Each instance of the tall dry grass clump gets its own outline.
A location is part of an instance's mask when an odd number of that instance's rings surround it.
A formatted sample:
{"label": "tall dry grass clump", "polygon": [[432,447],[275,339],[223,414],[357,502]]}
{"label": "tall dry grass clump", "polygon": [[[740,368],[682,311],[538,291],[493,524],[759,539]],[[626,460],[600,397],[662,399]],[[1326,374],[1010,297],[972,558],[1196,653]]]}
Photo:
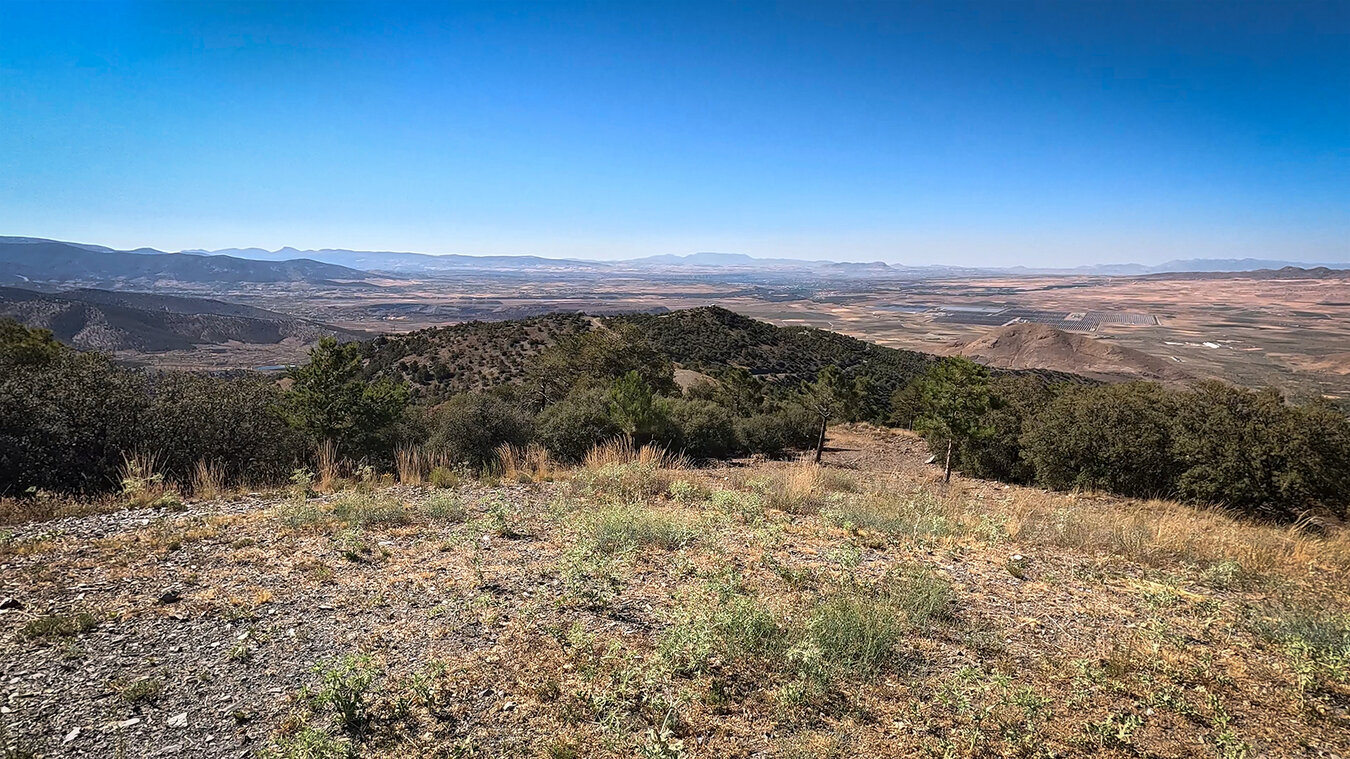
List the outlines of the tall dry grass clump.
{"label": "tall dry grass clump", "polygon": [[405,445],[398,448],[395,453],[397,474],[400,482],[409,485],[417,485],[422,483],[427,461],[421,449],[415,446]]}
{"label": "tall dry grass clump", "polygon": [[624,436],[597,444],[584,456],[583,465],[586,469],[597,470],[610,465],[629,465],[648,466],[660,469],[680,469],[687,468],[689,464],[687,457],[672,453],[662,446],[652,443],[636,446],[630,437]]}
{"label": "tall dry grass clump", "polygon": [[191,490],[194,497],[201,499],[215,499],[224,493],[226,479],[225,468],[221,462],[204,459],[198,460],[194,468],[191,483]]}
{"label": "tall dry grass clump", "polygon": [[629,503],[653,498],[668,491],[673,472],[688,467],[686,457],[672,454],[663,447],[652,444],[637,447],[629,438],[621,438],[594,446],[584,459],[582,468],[573,483],[589,494],[603,496],[610,500]]}
{"label": "tall dry grass clump", "polygon": [[521,481],[545,481],[553,479],[555,467],[547,450],[539,444],[531,443],[523,447],[502,444],[496,448],[496,463],[503,479]]}
{"label": "tall dry grass clump", "polygon": [[340,461],[338,455],[337,443],[332,440],[325,440],[316,449],[317,490],[327,492],[331,492],[336,489],[338,480],[340,476]]}
{"label": "tall dry grass clump", "polygon": [[153,505],[159,502],[172,491],[165,478],[158,455],[150,452],[139,451],[123,455],[123,462],[118,471],[122,493],[130,507],[143,507]]}

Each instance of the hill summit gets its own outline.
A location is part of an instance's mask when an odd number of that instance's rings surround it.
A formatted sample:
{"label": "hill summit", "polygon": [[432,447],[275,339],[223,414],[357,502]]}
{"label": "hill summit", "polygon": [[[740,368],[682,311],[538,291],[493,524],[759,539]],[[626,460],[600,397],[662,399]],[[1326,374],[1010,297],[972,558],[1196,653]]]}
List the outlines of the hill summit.
{"label": "hill summit", "polygon": [[1187,373],[1168,360],[1090,336],[1071,333],[1042,324],[1020,323],[1001,327],[975,340],[958,347],[952,352],[994,367],[1008,369],[1047,369],[1098,378],[1131,378],[1179,381],[1192,379]]}

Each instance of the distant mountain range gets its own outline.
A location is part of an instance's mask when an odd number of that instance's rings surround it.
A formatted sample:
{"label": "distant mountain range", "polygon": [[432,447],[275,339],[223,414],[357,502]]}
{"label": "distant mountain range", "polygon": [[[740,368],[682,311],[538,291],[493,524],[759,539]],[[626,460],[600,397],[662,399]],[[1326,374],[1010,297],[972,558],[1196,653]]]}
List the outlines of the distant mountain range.
{"label": "distant mountain range", "polygon": [[702,252],[685,255],[662,255],[615,261],[558,259],[527,255],[442,255],[381,251],[234,248],[211,251],[191,249],[172,254],[148,248],[120,251],[101,246],[24,237],[0,237],[0,284],[144,288],[167,282],[208,284],[300,282],[372,286],[368,281],[390,276],[472,273],[605,275],[695,277],[732,276],[771,279],[806,276],[822,279],[867,279],[1018,275],[1061,275],[1135,276],[1164,273],[1232,272],[1320,267],[1337,270],[1350,269],[1350,263],[1304,263],[1254,259],[1205,259],[1175,260],[1160,265],[1112,264],[1067,268],[1039,268],[1031,267],[985,268],[938,265],[911,266],[878,262],[845,262],[752,257],[744,254]]}
{"label": "distant mountain range", "polygon": [[0,237],[0,285],[25,285],[31,283],[94,285],[147,288],[162,282],[197,283],[258,283],[313,282],[372,279],[372,274],[352,268],[301,258],[273,261],[261,261],[228,256],[211,256],[163,252],[145,248],[132,251],[118,251],[98,246],[31,238]]}
{"label": "distant mountain range", "polygon": [[274,251],[257,248],[235,248],[212,251],[194,250],[183,252],[204,255],[222,255],[255,260],[280,261],[303,258],[365,270],[401,273],[420,273],[460,270],[516,270],[603,271],[637,272],[664,269],[683,271],[700,270],[736,270],[749,271],[780,270],[803,271],[846,277],[998,275],[1003,274],[1074,274],[1127,276],[1174,272],[1234,272],[1283,269],[1288,267],[1350,269],[1350,263],[1307,263],[1247,258],[1239,259],[1196,259],[1174,260],[1158,265],[1128,264],[1105,264],[1066,268],[1042,267],[974,267],[939,265],[914,266],[879,262],[846,262],[777,258],[760,258],[734,253],[700,252],[684,255],[668,254],[613,261],[594,261],[575,259],[556,259],[525,255],[478,256],[457,254],[435,255],[418,253],[362,251],[338,249],[303,250],[287,247]]}
{"label": "distant mountain range", "polygon": [[47,294],[18,288],[0,287],[0,317],[13,318],[30,326],[50,329],[58,340],[78,348],[108,351],[131,350],[147,352],[188,349],[198,345],[227,343],[274,344],[292,337],[306,343],[328,335],[344,339],[360,339],[367,335],[258,308],[208,299],[86,289]]}

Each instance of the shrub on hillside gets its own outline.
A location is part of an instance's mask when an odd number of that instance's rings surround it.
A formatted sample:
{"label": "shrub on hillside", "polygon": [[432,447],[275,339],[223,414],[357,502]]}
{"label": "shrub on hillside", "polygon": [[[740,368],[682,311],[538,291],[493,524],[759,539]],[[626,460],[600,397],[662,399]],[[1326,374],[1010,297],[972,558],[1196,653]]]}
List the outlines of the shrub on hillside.
{"label": "shrub on hillside", "polygon": [[304,436],[288,424],[282,409],[286,395],[276,383],[260,376],[243,376],[226,379],[183,372],[170,372],[152,376],[148,384],[149,398],[142,426],[142,448],[156,453],[167,477],[186,482],[199,461],[214,462],[223,468],[223,479],[228,482],[277,482],[283,480],[309,452]]}
{"label": "shrub on hillside", "polygon": [[1070,390],[1048,404],[1021,438],[1026,455],[1035,468],[1037,481],[1051,489],[1098,489],[1129,496],[1151,497],[1175,494],[1178,465],[1172,454],[1172,421],[1178,411],[1175,395],[1160,385],[1145,381]]}
{"label": "shrub on hillside", "polygon": [[804,450],[815,445],[818,422],[816,416],[805,408],[791,404],[769,413],[763,413],[737,420],[737,431],[745,449],[750,452],[777,458],[790,450]]}
{"label": "shrub on hillside", "polygon": [[734,419],[729,411],[712,401],[680,398],[663,398],[660,403],[663,414],[668,421],[665,444],[668,449],[682,452],[695,459],[718,459],[727,458],[740,452],[742,447],[738,438]]}
{"label": "shrub on hillside", "polygon": [[595,388],[582,388],[571,393],[565,398],[545,408],[535,420],[536,438],[556,460],[567,463],[579,463],[595,445],[623,434],[622,429],[612,418],[607,394],[602,390]]}
{"label": "shrub on hillside", "polygon": [[1216,382],[1205,382],[1180,398],[1173,437],[1173,452],[1181,470],[1176,482],[1179,495],[1188,500],[1224,504],[1252,514],[1289,521],[1317,505],[1343,516],[1350,493],[1350,423],[1343,414],[1324,402],[1290,407],[1275,390],[1255,392]]}
{"label": "shrub on hillside", "polygon": [[148,401],[144,375],[115,366],[107,356],[64,349],[34,352],[23,348],[10,353],[23,355],[23,361],[0,362],[0,494],[17,495],[31,488],[63,492],[91,492],[116,488],[123,452],[137,449],[142,442],[141,427]]}
{"label": "shrub on hillside", "polygon": [[521,446],[527,444],[532,437],[531,418],[518,407],[488,393],[465,393],[453,397],[432,413],[430,447],[456,461],[479,467],[495,460],[497,448],[502,445]]}
{"label": "shrub on hillside", "polygon": [[1021,439],[1024,430],[1039,416],[1055,397],[1056,390],[1042,378],[1030,375],[1012,375],[996,378],[990,385],[990,406],[978,422],[986,434],[963,442],[958,453],[958,469],[970,476],[1027,484],[1035,481],[1036,471],[1034,465],[1024,457]]}

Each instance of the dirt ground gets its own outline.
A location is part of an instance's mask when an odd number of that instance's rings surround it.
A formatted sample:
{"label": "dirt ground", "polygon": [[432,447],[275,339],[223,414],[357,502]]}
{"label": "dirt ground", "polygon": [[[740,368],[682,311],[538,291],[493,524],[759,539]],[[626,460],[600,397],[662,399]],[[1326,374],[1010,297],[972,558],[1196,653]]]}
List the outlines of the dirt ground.
{"label": "dirt ground", "polygon": [[755,461],[706,469],[662,468],[622,459],[579,469],[508,473],[501,481],[464,480],[452,486],[353,484],[332,493],[248,493],[173,510],[125,510],[11,527],[0,538],[0,724],[7,757],[225,756],[728,757],[909,756],[1332,757],[1350,754],[1350,629],[1344,616],[1350,549],[1338,529],[1318,535],[1246,523],[1172,504],[1044,492],[961,478],[945,487],[922,442],[902,431],[833,429],[825,466]]}

